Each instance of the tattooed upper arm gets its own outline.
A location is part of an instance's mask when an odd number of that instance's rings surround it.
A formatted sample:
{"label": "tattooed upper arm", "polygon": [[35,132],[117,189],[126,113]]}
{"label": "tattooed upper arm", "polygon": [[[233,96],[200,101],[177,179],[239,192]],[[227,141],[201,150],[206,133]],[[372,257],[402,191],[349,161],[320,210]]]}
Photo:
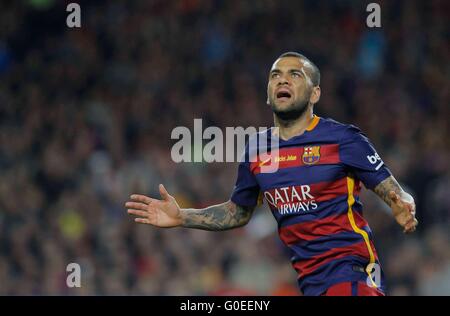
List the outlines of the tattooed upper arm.
{"label": "tattooed upper arm", "polygon": [[393,191],[398,194],[403,191],[401,187],[394,177],[390,176],[384,180],[377,185],[373,190],[380,198],[382,198],[390,207],[392,202],[389,196],[389,192]]}
{"label": "tattooed upper arm", "polygon": [[248,223],[253,213],[254,207],[246,207],[237,205],[230,200],[227,202],[202,209],[186,209],[182,210],[182,215],[184,222],[183,227],[217,231],[230,229],[243,226]]}

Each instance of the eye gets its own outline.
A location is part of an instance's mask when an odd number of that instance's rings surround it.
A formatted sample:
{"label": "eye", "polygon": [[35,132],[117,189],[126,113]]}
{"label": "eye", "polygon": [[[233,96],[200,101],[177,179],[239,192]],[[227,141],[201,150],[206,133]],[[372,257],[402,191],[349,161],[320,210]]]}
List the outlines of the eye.
{"label": "eye", "polygon": [[279,78],[280,77],[279,73],[272,73],[271,76],[272,79]]}
{"label": "eye", "polygon": [[292,74],[293,79],[294,78],[298,78],[301,77],[299,73],[295,72],[293,73]]}

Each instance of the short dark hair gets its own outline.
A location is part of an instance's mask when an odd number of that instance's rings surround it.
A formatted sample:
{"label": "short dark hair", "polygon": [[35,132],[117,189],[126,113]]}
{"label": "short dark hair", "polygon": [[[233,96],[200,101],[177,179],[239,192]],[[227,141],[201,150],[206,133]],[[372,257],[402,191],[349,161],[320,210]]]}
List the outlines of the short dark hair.
{"label": "short dark hair", "polygon": [[282,54],[277,58],[290,57],[296,57],[308,62],[311,66],[312,67],[311,78],[312,83],[316,86],[320,85],[320,72],[318,68],[312,61],[302,54],[295,52],[287,52]]}

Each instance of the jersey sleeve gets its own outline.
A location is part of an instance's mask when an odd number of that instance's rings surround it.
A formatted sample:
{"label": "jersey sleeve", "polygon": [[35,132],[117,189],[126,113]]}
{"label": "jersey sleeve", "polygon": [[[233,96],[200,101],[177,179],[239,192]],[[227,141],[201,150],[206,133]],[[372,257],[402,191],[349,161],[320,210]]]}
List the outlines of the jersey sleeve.
{"label": "jersey sleeve", "polygon": [[390,171],[376,151],[370,140],[356,127],[351,125],[346,128],[340,141],[339,152],[341,161],[350,172],[356,175],[357,178],[364,184],[367,189],[373,189],[382,181],[391,175]]}
{"label": "jersey sleeve", "polygon": [[248,157],[248,146],[244,155],[246,158],[242,159],[239,164],[237,178],[231,197],[231,201],[237,205],[246,206],[255,206],[259,204],[260,187],[259,186],[254,175],[250,170],[250,163]]}

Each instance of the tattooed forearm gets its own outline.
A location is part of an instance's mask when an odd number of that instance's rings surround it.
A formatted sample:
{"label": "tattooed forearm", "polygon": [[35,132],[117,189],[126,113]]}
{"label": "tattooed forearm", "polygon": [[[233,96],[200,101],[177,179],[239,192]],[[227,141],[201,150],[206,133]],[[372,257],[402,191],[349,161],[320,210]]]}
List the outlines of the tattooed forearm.
{"label": "tattooed forearm", "polygon": [[389,192],[393,191],[398,194],[400,194],[403,190],[396,180],[392,175],[384,180],[375,187],[373,191],[381,198],[391,207],[391,203],[392,203],[391,199],[389,196]]}
{"label": "tattooed forearm", "polygon": [[182,209],[181,213],[183,220],[183,227],[214,231],[220,231],[234,228],[242,226],[248,223],[252,214],[254,207],[241,207],[230,201],[202,209]]}

